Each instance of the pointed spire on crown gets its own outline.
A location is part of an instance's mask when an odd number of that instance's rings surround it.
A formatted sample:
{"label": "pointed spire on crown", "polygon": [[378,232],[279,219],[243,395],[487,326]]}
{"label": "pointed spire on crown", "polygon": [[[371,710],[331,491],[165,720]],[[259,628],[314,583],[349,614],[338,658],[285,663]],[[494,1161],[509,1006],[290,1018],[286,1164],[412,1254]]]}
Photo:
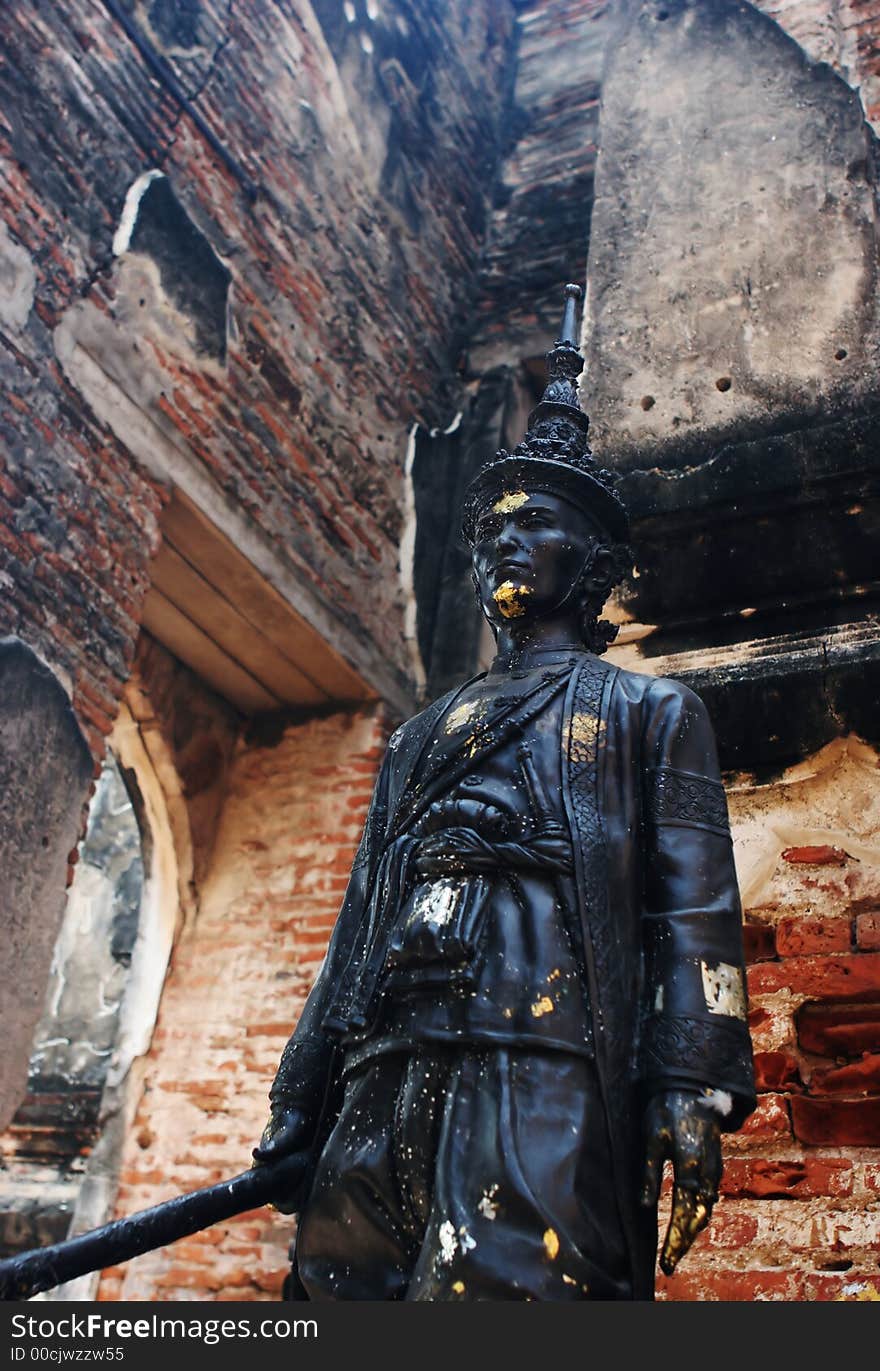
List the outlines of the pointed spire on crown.
{"label": "pointed spire on crown", "polygon": [[501,450],[479,470],[465,497],[463,530],[469,542],[473,539],[474,522],[478,509],[493,492],[518,489],[521,485],[554,490],[578,504],[622,542],[628,537],[628,515],[616,488],[613,474],[599,467],[587,443],[589,420],[580,405],[576,383],[585,365],[577,344],[577,307],[583,295],[580,285],[566,284],[561,335],[547,354],[548,381],[541,400],[530,414],[527,433],[512,453]]}

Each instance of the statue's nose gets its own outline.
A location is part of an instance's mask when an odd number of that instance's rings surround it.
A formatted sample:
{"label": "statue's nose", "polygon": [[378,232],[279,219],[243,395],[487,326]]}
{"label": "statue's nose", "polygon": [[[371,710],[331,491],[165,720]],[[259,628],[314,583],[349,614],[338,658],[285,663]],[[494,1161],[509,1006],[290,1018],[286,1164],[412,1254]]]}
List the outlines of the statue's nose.
{"label": "statue's nose", "polygon": [[522,545],[521,541],[518,536],[518,530],[516,526],[512,521],[508,521],[502,526],[497,535],[495,542],[498,551],[505,551],[519,549]]}

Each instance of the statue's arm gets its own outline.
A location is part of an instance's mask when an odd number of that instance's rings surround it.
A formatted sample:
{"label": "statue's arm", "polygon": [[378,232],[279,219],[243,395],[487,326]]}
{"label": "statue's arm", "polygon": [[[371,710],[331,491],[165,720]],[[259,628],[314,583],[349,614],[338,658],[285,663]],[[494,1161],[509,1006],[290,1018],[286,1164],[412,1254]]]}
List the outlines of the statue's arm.
{"label": "statue's arm", "polygon": [[746,1020],[745,972],[739,895],[713,731],[701,700],[676,682],[657,681],[643,736],[643,797],[646,836],[645,897],[643,924],[645,959],[645,1012],[641,1049],[642,1080],[645,1093],[646,1165],[644,1203],[656,1204],[664,1159],[672,1160],[674,1176],[673,1208],[660,1266],[669,1274],[708,1221],[722,1175],[720,1133],[738,1128],[755,1104],[751,1046]]}
{"label": "statue's arm", "polygon": [[688,1087],[704,1092],[724,1131],[737,1129],[755,1105],[751,1044],[748,1029],[741,909],[725,797],[720,777],[714,733],[700,698],[679,683],[660,680],[652,685],[643,740],[643,808],[645,823],[645,877],[643,927],[645,962],[645,1006],[641,1057],[642,1075],[648,1096],[662,1089]]}

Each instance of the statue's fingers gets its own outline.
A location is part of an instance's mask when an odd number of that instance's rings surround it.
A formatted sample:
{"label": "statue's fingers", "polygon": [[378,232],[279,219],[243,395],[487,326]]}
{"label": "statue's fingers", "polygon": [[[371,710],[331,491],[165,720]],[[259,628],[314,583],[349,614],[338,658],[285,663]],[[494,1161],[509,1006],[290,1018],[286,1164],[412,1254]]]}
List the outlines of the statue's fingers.
{"label": "statue's fingers", "polygon": [[299,1212],[300,1204],[298,1195],[296,1198],[286,1199],[276,1199],[268,1203],[268,1207],[286,1216],[293,1215]]}
{"label": "statue's fingers", "polygon": [[672,1275],[678,1264],[689,1248],[693,1239],[691,1232],[691,1223],[692,1195],[690,1191],[676,1184],[673,1190],[673,1200],[669,1223],[664,1241],[660,1259],[661,1270],[667,1275]]}
{"label": "statue's fingers", "polygon": [[672,1275],[679,1261],[686,1251],[685,1236],[682,1224],[682,1217],[673,1205],[660,1256],[660,1268],[667,1277]]}
{"label": "statue's fingers", "polygon": [[273,1122],[271,1119],[266,1125],[257,1146],[253,1148],[252,1155],[254,1162],[258,1165],[272,1159],[273,1154],[272,1149],[273,1133],[274,1134]]}
{"label": "statue's fingers", "polygon": [[252,1154],[255,1164],[260,1165],[272,1161],[277,1157],[278,1153],[277,1147],[273,1145],[273,1139],[264,1137],[257,1146],[253,1149]]}
{"label": "statue's fingers", "polygon": [[420,853],[415,864],[418,875],[433,876],[445,874],[453,861],[449,853],[435,852]]}
{"label": "statue's fingers", "polygon": [[661,1254],[660,1265],[665,1275],[671,1275],[690,1248],[698,1235],[707,1225],[715,1199],[690,1187],[676,1184],[673,1191],[673,1202],[669,1225]]}
{"label": "statue's fingers", "polygon": [[300,1119],[288,1119],[282,1123],[270,1120],[265,1129],[259,1143],[252,1153],[253,1159],[258,1165],[274,1161],[298,1150],[302,1146],[301,1139],[302,1128]]}
{"label": "statue's fingers", "polygon": [[676,1152],[675,1180],[685,1185],[694,1192],[712,1197],[712,1203],[717,1196],[723,1167],[720,1136],[716,1129],[713,1133],[702,1135],[685,1147],[679,1147]]}

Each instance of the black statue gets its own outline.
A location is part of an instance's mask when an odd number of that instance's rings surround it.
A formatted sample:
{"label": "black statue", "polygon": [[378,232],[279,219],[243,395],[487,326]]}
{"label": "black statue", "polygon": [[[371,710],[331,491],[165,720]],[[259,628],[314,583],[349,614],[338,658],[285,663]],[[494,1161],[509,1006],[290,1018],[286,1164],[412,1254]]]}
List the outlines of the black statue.
{"label": "black statue", "polygon": [[607,595],[630,567],[627,515],[610,478],[593,460],[574,383],[584,364],[574,343],[576,287],[568,287],[562,337],[549,355],[550,383],[514,453],[501,452],[480,471],[467,494],[463,527],[473,552],[474,585],[498,646],[490,668],[400,727],[390,741],[330,949],[271,1089],[271,1116],[254,1156],[259,1166],[299,1155],[306,1177],[277,1207],[300,1214],[289,1296],[316,1300],[651,1299],[657,1243],[656,1204],[664,1158],[674,1165],[673,1209],[659,1264],[669,1274],[709,1219],[721,1175],[720,1132],[737,1128],[754,1106],[738,893],[712,730],[700,700],[681,684],[617,669],[601,657],[615,631],[599,617]]}
{"label": "black statue", "polygon": [[674,1163],[673,1207],[659,1263],[670,1274],[708,1220],[721,1176],[720,1132],[738,1127],[754,1106],[737,887],[712,731],[700,701],[681,685],[616,669],[600,658],[615,632],[599,616],[608,594],[630,567],[627,515],[610,478],[592,459],[574,383],[584,365],[574,344],[576,287],[569,287],[561,339],[548,356],[551,379],[522,445],[485,465],[468,491],[463,530],[473,549],[474,585],[498,643],[491,670],[439,700],[392,735],[326,962],[282,1059],[270,1096],[273,1109],[250,1171],[77,1237],[0,1262],[0,1300],[24,1299],[84,1273],[126,1260],[264,1202],[300,1216],[289,1297],[319,1299],[645,1299],[653,1295],[657,1197],[664,1158]]}

